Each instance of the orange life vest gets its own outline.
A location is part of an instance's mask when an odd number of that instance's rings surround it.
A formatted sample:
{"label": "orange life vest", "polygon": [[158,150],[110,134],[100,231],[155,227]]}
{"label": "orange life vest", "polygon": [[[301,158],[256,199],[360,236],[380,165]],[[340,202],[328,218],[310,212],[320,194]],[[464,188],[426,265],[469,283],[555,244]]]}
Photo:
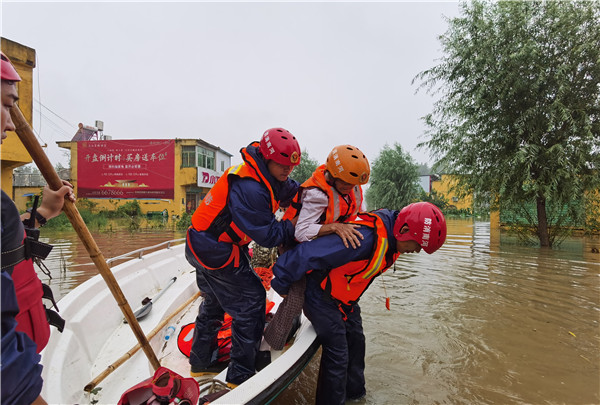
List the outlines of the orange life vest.
{"label": "orange life vest", "polygon": [[329,272],[327,276],[321,283],[321,287],[331,296],[335,299],[347,305],[356,303],[374,279],[388,269],[395,261],[400,253],[395,253],[391,256],[387,254],[389,245],[387,230],[381,218],[374,214],[364,212],[357,215],[360,220],[351,221],[350,223],[357,224],[370,227],[376,229],[377,239],[371,257],[365,260],[354,261],[333,269]]}
{"label": "orange life vest", "polygon": [[352,192],[345,197],[336,190],[334,186],[328,184],[325,175],[325,165],[321,165],[315,171],[311,177],[303,183],[292,203],[285,213],[283,219],[293,219],[299,212],[302,205],[301,201],[303,190],[309,188],[318,188],[328,195],[328,206],[320,221],[323,224],[328,224],[336,222],[347,222],[355,219],[360,209],[363,199],[362,188],[358,185],[354,187]]}
{"label": "orange life vest", "polygon": [[[221,242],[231,243],[235,246],[232,251],[232,255],[227,262],[226,265],[232,260],[239,261],[239,246],[243,246],[248,244],[252,241],[251,238],[241,231],[233,221],[224,225],[221,215],[227,204],[230,187],[230,176],[236,176],[242,178],[251,178],[264,185],[269,191],[271,199],[271,207],[273,214],[279,209],[279,201],[276,200],[274,192],[269,182],[260,170],[258,165],[254,158],[243,148],[241,152],[244,162],[239,165],[228,168],[201,202],[192,217],[192,223],[191,227],[200,232],[216,230],[218,241]],[[259,146],[258,142],[254,142],[250,146]],[[197,259],[204,265],[200,258],[194,253]],[[210,269],[211,267],[204,266]]]}

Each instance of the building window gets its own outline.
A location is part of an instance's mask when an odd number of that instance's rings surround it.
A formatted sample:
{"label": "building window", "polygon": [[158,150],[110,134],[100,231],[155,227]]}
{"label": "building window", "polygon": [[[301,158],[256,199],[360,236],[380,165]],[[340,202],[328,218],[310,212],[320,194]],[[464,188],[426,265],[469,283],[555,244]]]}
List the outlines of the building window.
{"label": "building window", "polygon": [[195,163],[196,147],[194,146],[182,146],[182,167],[195,167]]}
{"label": "building window", "polygon": [[211,151],[202,147],[197,147],[198,153],[197,152],[198,157],[198,166],[212,170],[215,170],[215,155],[214,151]]}
{"label": "building window", "polygon": [[221,172],[224,172],[225,170],[225,162],[223,161],[221,161]]}

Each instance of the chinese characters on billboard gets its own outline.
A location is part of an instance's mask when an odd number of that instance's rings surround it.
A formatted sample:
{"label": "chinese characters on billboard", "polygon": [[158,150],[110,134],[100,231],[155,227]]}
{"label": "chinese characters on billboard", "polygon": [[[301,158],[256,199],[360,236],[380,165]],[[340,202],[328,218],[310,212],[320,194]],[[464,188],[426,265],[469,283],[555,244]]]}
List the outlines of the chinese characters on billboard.
{"label": "chinese characters on billboard", "polygon": [[175,142],[171,140],[105,140],[103,141],[90,141],[78,142],[77,161],[78,197],[95,198],[150,199],[174,199],[174,160]]}
{"label": "chinese characters on billboard", "polygon": [[198,186],[208,188],[212,188],[222,174],[212,170],[204,168],[199,167],[197,173],[198,178],[197,181]]}

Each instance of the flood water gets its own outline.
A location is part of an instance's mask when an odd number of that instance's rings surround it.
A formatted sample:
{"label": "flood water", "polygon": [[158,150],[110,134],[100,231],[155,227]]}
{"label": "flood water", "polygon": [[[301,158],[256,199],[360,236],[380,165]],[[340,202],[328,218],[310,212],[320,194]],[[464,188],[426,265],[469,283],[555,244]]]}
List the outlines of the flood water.
{"label": "flood water", "polygon": [[[77,286],[98,273],[84,246],[80,241],[75,231],[53,231],[49,229],[42,229],[40,240],[55,246],[44,263],[50,272],[51,278],[37,269],[41,280],[50,285],[57,301]],[[123,230],[107,232],[91,232],[94,239],[100,251],[106,260],[131,252],[138,249],[156,245],[171,240],[185,238],[185,231],[176,231],[168,229],[164,230],[131,232],[127,230]],[[121,261],[116,261],[114,265],[121,263]]]}
{"label": "flood water", "polygon": [[[401,256],[394,267],[373,283],[360,301],[367,342],[366,374],[367,395],[362,404],[600,404],[600,255],[591,251],[600,248],[599,237],[580,237],[567,239],[558,249],[550,250],[520,246],[509,236],[490,230],[489,222],[466,220],[449,220],[447,243],[435,254],[409,254]],[[43,230],[42,237],[56,246],[47,264],[54,274],[50,284],[59,298],[96,273],[85,251],[73,233],[52,234]],[[185,236],[182,232],[165,231],[135,233],[123,232],[94,235],[102,253],[108,258],[142,247]],[[280,405],[313,403],[319,358],[315,358],[295,382],[274,402]],[[385,293],[391,298],[391,311],[385,309]]]}

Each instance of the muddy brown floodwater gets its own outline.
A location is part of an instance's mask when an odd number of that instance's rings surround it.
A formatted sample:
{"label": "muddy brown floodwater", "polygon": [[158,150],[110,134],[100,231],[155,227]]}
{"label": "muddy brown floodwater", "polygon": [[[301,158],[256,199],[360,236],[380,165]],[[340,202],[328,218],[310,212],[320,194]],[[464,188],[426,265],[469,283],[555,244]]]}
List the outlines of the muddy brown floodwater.
{"label": "muddy brown floodwater", "polygon": [[[568,238],[558,249],[551,250],[520,246],[509,236],[490,230],[489,222],[448,220],[448,236],[446,244],[435,254],[409,254],[401,256],[394,267],[373,283],[360,301],[367,344],[366,372],[367,395],[362,404],[600,404],[600,255],[591,251],[600,247],[599,237]],[[57,246],[47,262],[53,273],[52,287],[59,298],[97,272],[90,266],[81,265],[90,261],[73,233],[50,234],[43,229],[42,236]],[[131,234],[127,231],[95,236],[98,244],[107,258],[166,240],[183,237],[181,232],[166,231]],[[313,403],[318,361],[318,355],[302,373],[274,403],[280,405]],[[386,291],[391,301],[391,311],[385,309]]]}

